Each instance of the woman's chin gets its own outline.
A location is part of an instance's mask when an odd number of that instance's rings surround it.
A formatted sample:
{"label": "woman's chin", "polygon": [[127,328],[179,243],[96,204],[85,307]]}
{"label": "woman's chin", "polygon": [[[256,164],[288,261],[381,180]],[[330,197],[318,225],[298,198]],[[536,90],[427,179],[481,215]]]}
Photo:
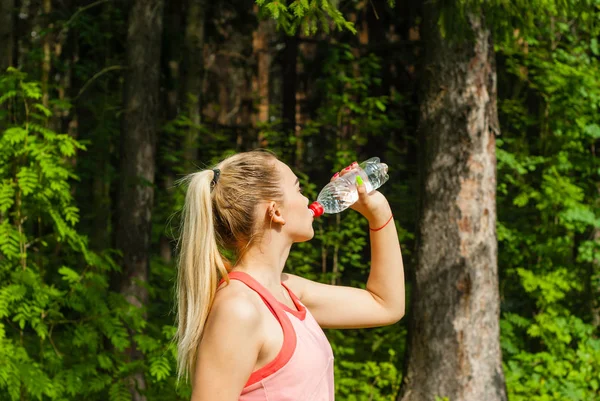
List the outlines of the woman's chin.
{"label": "woman's chin", "polygon": [[297,236],[294,242],[297,243],[305,242],[309,241],[314,238],[315,233],[312,227],[309,233],[303,233]]}

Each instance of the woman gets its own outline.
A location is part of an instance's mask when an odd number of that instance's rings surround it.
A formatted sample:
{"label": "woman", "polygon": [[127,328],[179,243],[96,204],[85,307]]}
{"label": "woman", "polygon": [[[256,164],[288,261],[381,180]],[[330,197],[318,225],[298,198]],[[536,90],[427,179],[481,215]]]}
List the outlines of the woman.
{"label": "woman", "polygon": [[[215,168],[191,174],[185,179],[188,184],[179,246],[180,252],[178,282],[178,359],[179,376],[192,377],[192,401],[267,400],[333,400],[333,356],[331,348],[321,328],[357,328],[393,324],[403,317],[405,308],[404,274],[400,247],[390,207],[384,196],[377,191],[367,195],[363,184],[359,186],[359,200],[351,207],[368,219],[370,228],[372,263],[366,289],[321,284],[283,272],[292,244],[313,239],[312,214],[308,208],[308,200],[301,192],[298,179],[289,167],[269,152],[253,151],[234,155],[220,162]],[[220,250],[230,250],[237,261],[232,267]],[[331,179],[350,172],[358,165],[354,163]]]}

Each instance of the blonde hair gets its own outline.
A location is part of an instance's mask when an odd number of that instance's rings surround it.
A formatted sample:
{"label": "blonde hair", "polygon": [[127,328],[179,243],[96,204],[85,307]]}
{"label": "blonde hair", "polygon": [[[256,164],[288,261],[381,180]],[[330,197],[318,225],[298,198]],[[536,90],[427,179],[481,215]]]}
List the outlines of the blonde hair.
{"label": "blonde hair", "polygon": [[176,292],[177,302],[177,328],[176,337],[178,353],[178,379],[193,377],[198,349],[206,320],[213,302],[220,279],[227,278],[227,273],[231,268],[231,263],[223,254],[222,250],[231,250],[237,259],[259,234],[255,220],[255,208],[259,202],[267,200],[282,201],[283,194],[280,185],[280,179],[275,162],[277,158],[270,152],[259,150],[232,155],[214,167],[220,169],[220,176],[216,184],[212,184],[214,173],[212,169],[192,173],[179,181],[188,185],[182,215],[180,234],[177,247],[179,251]]}

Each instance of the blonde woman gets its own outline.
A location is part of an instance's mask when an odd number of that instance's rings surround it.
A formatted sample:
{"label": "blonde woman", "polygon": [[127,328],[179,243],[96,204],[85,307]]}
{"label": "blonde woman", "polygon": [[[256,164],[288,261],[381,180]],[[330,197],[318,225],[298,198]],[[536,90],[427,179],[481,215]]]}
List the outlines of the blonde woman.
{"label": "blonde woman", "polygon": [[[298,179],[291,169],[267,151],[253,151],[234,155],[220,162],[215,168],[194,173],[185,178],[188,185],[179,242],[178,301],[178,376],[192,379],[192,401],[285,401],[334,401],[333,370],[333,355],[330,345],[321,328],[361,328],[393,324],[405,315],[404,275],[401,251],[389,203],[379,191],[367,195],[363,184],[359,186],[359,200],[351,207],[367,218],[370,227],[371,269],[365,289],[322,284],[283,272],[292,244],[310,240],[314,236],[312,214],[308,208],[308,199],[302,194]],[[229,249],[235,252],[236,260],[233,265],[220,253],[220,249]],[[349,173],[357,164],[353,164],[332,178]]]}

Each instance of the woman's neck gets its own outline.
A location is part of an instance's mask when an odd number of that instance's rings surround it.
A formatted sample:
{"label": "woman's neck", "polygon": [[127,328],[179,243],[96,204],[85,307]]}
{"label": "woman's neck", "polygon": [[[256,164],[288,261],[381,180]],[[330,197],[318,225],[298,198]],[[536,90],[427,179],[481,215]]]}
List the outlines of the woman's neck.
{"label": "woman's neck", "polygon": [[241,271],[249,274],[267,288],[272,286],[275,287],[280,285],[282,272],[285,266],[292,245],[278,244],[274,240],[267,243],[262,242],[247,249],[242,257],[232,269],[234,271]]}

